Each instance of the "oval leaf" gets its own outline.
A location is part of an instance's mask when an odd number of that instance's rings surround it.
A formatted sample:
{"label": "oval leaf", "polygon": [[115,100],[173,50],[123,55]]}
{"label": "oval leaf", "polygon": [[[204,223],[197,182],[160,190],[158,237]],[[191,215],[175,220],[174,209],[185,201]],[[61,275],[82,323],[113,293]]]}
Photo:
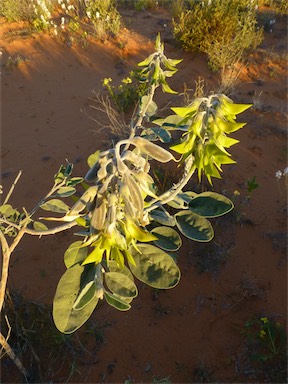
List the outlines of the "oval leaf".
{"label": "oval leaf", "polygon": [[108,272],[104,274],[105,278],[105,282],[110,291],[117,295],[125,297],[132,297],[132,298],[137,296],[138,292],[137,288],[133,281],[127,276],[121,273],[115,272]]}
{"label": "oval leaf", "polygon": [[193,212],[201,216],[209,218],[218,217],[223,215],[231,211],[235,207],[231,200],[224,196],[220,194],[212,192],[205,192],[198,195],[191,200],[189,204],[189,209]]}
{"label": "oval leaf", "polygon": [[170,227],[160,226],[162,227],[157,227],[152,230],[151,232],[157,236],[158,240],[154,241],[155,245],[156,245],[165,250],[171,251],[175,251],[179,249],[182,243],[181,237],[179,235],[175,230]]}
{"label": "oval leaf", "polygon": [[163,211],[159,209],[155,209],[149,213],[149,216],[155,221],[163,225],[170,226],[172,227],[176,225],[176,220],[175,222],[174,216],[171,215],[167,212]]}
{"label": "oval leaf", "polygon": [[86,247],[82,247],[83,244],[82,241],[76,241],[69,246],[64,255],[64,261],[66,268],[69,268],[78,263],[81,263],[87,256],[88,252],[88,248]]}
{"label": "oval leaf", "polygon": [[87,283],[81,291],[76,300],[73,306],[73,309],[76,310],[80,310],[84,308],[87,304],[89,304],[94,297],[96,292],[96,285],[95,281],[91,281]]}
{"label": "oval leaf", "polygon": [[167,289],[172,288],[178,284],[181,275],[178,267],[172,257],[162,250],[152,245],[140,243],[136,245],[139,252],[131,246],[130,251],[136,263],[136,267],[129,262],[129,267],[136,278],[148,285],[154,288],[163,289]]}
{"label": "oval leaf", "polygon": [[81,276],[84,271],[84,267],[78,264],[77,264],[67,270],[61,278],[58,284],[53,303],[53,318],[56,326],[60,332],[67,334],[72,333],[82,326],[89,318],[94,310],[98,302],[98,297],[95,296],[82,310],[74,310],[73,306],[80,290]]}
{"label": "oval leaf", "polygon": [[52,199],[48,201],[41,205],[40,206],[43,210],[50,211],[58,213],[65,213],[69,211],[69,206],[60,200],[56,199]]}
{"label": "oval leaf", "polygon": [[48,227],[44,224],[43,223],[38,221],[34,221],[33,224],[34,229],[37,231],[44,231],[48,230]]}
{"label": "oval leaf", "polygon": [[114,295],[109,292],[105,291],[104,296],[108,304],[117,309],[121,311],[126,311],[130,309],[131,307],[131,305],[126,302],[122,300],[118,297]]}
{"label": "oval leaf", "polygon": [[190,239],[201,242],[207,242],[211,240],[214,236],[214,232],[211,223],[207,219],[196,214],[190,211],[181,211],[175,215],[176,223],[178,228],[183,235]]}
{"label": "oval leaf", "polygon": [[74,187],[70,186],[65,186],[67,187],[62,187],[57,191],[57,195],[63,197],[68,197],[72,195],[76,192],[76,189]]}

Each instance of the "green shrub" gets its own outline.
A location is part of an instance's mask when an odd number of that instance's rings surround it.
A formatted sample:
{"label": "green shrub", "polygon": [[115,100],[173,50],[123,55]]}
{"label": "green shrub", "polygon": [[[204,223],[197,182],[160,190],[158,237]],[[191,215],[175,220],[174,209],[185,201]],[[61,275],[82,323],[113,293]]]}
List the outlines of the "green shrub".
{"label": "green shrub", "polygon": [[201,51],[207,53],[209,58],[209,63],[213,70],[224,69],[238,62],[244,58],[247,53],[254,49],[261,43],[263,33],[261,29],[257,30],[256,9],[255,5],[252,7],[248,1],[238,0],[213,0],[206,3],[189,1],[185,9],[178,1],[178,6],[174,8],[175,17],[173,21],[174,31],[174,35],[185,49],[191,51]]}
{"label": "green shrub", "polygon": [[30,0],[1,0],[0,5],[0,14],[6,18],[9,22],[24,20],[28,20],[28,21],[32,20],[34,15],[34,11]]}
{"label": "green shrub", "polygon": [[115,3],[114,0],[85,0],[85,12],[87,16],[91,21],[94,26],[97,37],[101,38],[105,37],[109,33],[116,35],[119,31],[121,23],[121,17],[119,13],[115,7]]}

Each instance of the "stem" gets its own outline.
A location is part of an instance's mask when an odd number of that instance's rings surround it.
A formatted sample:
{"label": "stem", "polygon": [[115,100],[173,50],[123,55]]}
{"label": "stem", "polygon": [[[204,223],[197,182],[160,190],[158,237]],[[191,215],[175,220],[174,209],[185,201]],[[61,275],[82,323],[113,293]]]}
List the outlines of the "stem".
{"label": "stem", "polygon": [[13,183],[4,201],[3,205],[7,204],[7,203],[9,200],[14,190],[16,185],[22,174],[22,171],[20,170]]}
{"label": "stem", "polygon": [[19,359],[15,354],[8,342],[5,338],[1,332],[0,334],[0,343],[8,355],[15,364],[22,374],[24,375],[26,382],[28,382],[27,379],[27,373],[23,365]]}

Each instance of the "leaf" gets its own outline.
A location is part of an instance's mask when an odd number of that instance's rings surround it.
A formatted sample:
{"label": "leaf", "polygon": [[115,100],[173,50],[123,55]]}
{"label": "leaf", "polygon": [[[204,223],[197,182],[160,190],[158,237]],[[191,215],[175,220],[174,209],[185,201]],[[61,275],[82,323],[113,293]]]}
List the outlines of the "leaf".
{"label": "leaf", "polygon": [[205,192],[200,194],[193,198],[189,204],[189,209],[193,212],[201,216],[208,218],[218,217],[223,215],[231,211],[234,207],[232,201],[226,197],[220,194],[212,192]]}
{"label": "leaf", "polygon": [[169,143],[171,140],[171,134],[165,129],[156,127],[152,127],[152,128],[145,129],[145,131],[143,131],[145,139],[150,141],[155,140],[153,141],[159,140],[164,143]]}
{"label": "leaf", "polygon": [[170,227],[160,226],[162,227],[157,227],[152,230],[151,232],[157,236],[158,240],[154,241],[155,245],[158,246],[163,249],[169,251],[175,251],[179,249],[182,243],[181,237],[179,235],[175,230]]}
{"label": "leaf", "polygon": [[96,152],[92,154],[88,157],[87,162],[88,166],[91,168],[98,162],[100,155],[100,150],[97,150]]}
{"label": "leaf", "polygon": [[34,221],[33,224],[33,228],[37,231],[44,231],[48,230],[48,227],[44,224],[43,223],[38,221]]}
{"label": "leaf", "polygon": [[67,334],[73,333],[79,328],[88,320],[95,308],[98,302],[98,297],[95,296],[82,310],[74,310],[73,306],[80,290],[81,276],[84,271],[84,267],[78,264],[76,264],[65,272],[59,281],[53,303],[53,318],[56,326],[60,332]]}
{"label": "leaf", "polygon": [[105,278],[105,282],[109,290],[113,293],[123,297],[130,297],[134,298],[138,295],[138,291],[136,286],[134,282],[129,277],[122,273],[116,272],[107,272],[104,274]]}
{"label": "leaf", "polygon": [[214,232],[211,223],[207,219],[196,214],[190,211],[179,211],[175,216],[177,226],[181,233],[190,239],[201,242],[207,242],[211,240],[214,236]]}
{"label": "leaf", "polygon": [[85,180],[81,177],[76,177],[69,179],[67,182],[67,186],[72,187],[73,187],[78,184],[82,183]]}
{"label": "leaf", "polygon": [[163,289],[170,289],[177,285],[180,279],[180,271],[172,257],[162,250],[152,245],[140,243],[136,245],[140,252],[131,247],[130,251],[134,258],[136,263],[136,267],[129,263],[129,267],[136,278],[148,285],[154,288]]}
{"label": "leaf", "polygon": [[60,200],[56,199],[52,199],[46,202],[39,206],[44,210],[49,211],[51,211],[57,213],[65,213],[69,211],[69,206]]}
{"label": "leaf", "polygon": [[188,125],[184,124],[183,121],[184,121],[182,117],[175,115],[170,115],[163,119],[157,119],[153,120],[153,123],[160,126],[165,126],[174,128],[179,129],[184,129],[188,127]]}
{"label": "leaf", "polygon": [[5,204],[1,206],[0,207],[0,212],[3,216],[8,217],[12,216],[16,213],[18,213],[18,211],[13,208],[10,204]]}
{"label": "leaf", "polygon": [[104,296],[108,304],[117,309],[121,311],[126,311],[130,309],[131,307],[131,305],[122,300],[118,297],[116,295],[112,294],[109,292],[105,291]]}
{"label": "leaf", "polygon": [[76,241],[71,244],[65,252],[64,255],[64,261],[66,268],[69,268],[78,263],[81,263],[87,257],[88,249],[87,247],[83,247],[83,242],[81,241]]}
{"label": "leaf", "polygon": [[153,59],[155,55],[155,53],[154,53],[150,55],[145,59],[137,64],[139,66],[148,66],[151,62]]}
{"label": "leaf", "polygon": [[[146,116],[150,117],[154,115],[155,115],[156,112],[158,108],[156,103],[152,100],[150,101],[145,114]],[[144,95],[143,98],[145,97]]]}
{"label": "leaf", "polygon": [[92,301],[95,295],[96,291],[96,285],[95,281],[91,281],[87,283],[81,291],[76,300],[73,306],[73,309],[78,311],[82,309]]}
{"label": "leaf", "polygon": [[76,192],[76,189],[74,187],[70,186],[65,186],[67,187],[62,187],[57,191],[57,195],[63,197],[68,197],[72,195]]}
{"label": "leaf", "polygon": [[159,209],[155,209],[149,213],[149,216],[154,220],[159,223],[163,225],[170,226],[172,227],[176,225],[176,220],[175,222],[174,216],[171,215],[167,212],[163,211]]}
{"label": "leaf", "polygon": [[133,275],[132,274],[130,270],[124,265],[124,267],[123,268],[119,267],[115,261],[113,260],[109,260],[108,266],[109,272],[114,272],[121,273],[127,276],[130,280],[134,281]]}

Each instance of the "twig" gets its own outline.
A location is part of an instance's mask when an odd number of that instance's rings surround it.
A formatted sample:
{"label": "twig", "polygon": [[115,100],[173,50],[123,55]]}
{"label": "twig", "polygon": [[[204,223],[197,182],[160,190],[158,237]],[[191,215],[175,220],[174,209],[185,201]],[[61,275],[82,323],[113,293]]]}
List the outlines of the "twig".
{"label": "twig", "polygon": [[26,382],[28,382],[27,379],[27,373],[23,365],[19,359],[15,354],[8,342],[1,332],[0,333],[0,343],[8,355],[15,364],[21,373],[24,375]]}
{"label": "twig", "polygon": [[4,201],[3,205],[7,204],[7,203],[9,200],[11,196],[18,181],[22,174],[22,171],[20,170],[13,183]]}

